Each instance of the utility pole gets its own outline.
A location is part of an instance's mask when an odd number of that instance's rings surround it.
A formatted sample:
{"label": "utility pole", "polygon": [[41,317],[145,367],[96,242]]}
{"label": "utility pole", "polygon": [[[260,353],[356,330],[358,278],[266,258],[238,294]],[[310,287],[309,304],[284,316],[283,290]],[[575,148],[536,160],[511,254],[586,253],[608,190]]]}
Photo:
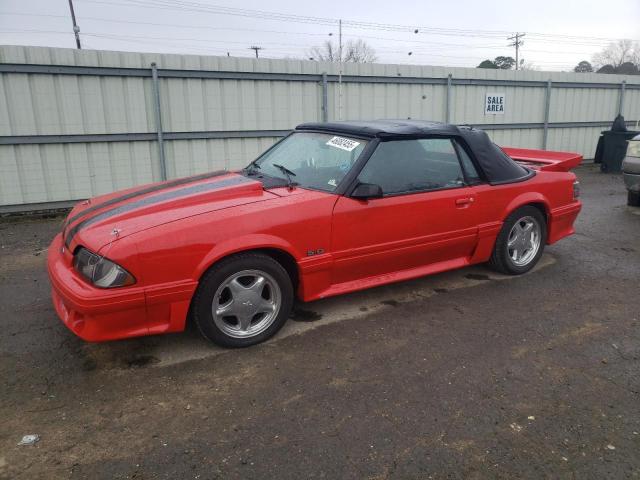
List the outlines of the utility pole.
{"label": "utility pole", "polygon": [[77,24],[73,5],[72,0],[68,0],[70,10],[73,27],[73,31],[75,35],[76,45],[77,45],[77,49],[81,49],[81,44],[79,35],[80,29]]}
{"label": "utility pole", "polygon": [[248,48],[251,49],[255,51],[255,54],[256,58],[259,58],[259,54],[258,52],[263,49],[263,47],[257,46],[252,46]]}
{"label": "utility pole", "polygon": [[519,47],[523,45],[523,41],[521,40],[525,35],[525,33],[516,33],[515,35],[507,38],[507,40],[513,40],[513,43],[510,44],[510,46],[515,46],[515,59],[516,63],[515,68],[517,71],[519,68]]}
{"label": "utility pole", "polygon": [[342,84],[343,62],[343,56],[342,33],[342,22],[340,18],[339,23],[339,68],[338,97],[339,95],[338,102],[338,119],[342,121]]}

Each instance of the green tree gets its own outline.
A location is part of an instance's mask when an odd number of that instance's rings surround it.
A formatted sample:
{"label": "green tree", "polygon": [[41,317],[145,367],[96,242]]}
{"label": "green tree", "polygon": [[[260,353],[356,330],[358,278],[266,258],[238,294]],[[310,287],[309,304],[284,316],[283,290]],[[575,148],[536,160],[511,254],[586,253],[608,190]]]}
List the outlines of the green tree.
{"label": "green tree", "polygon": [[583,60],[584,61],[580,61],[574,69],[574,72],[581,73],[588,73],[593,72],[593,68],[590,62]]}
{"label": "green tree", "polygon": [[499,56],[495,58],[494,62],[499,69],[510,69],[514,67],[516,63],[515,59],[513,57],[507,56]]}
{"label": "green tree", "polygon": [[488,59],[481,62],[476,68],[499,69],[512,69],[515,65],[515,59],[509,56],[497,56],[493,61]]}
{"label": "green tree", "polygon": [[475,68],[495,69],[497,69],[498,68],[496,64],[492,61],[488,59],[483,61]]}
{"label": "green tree", "polygon": [[625,62],[616,68],[616,73],[620,74],[637,75],[640,73],[637,65],[631,62]]}
{"label": "green tree", "polygon": [[616,73],[616,69],[613,65],[609,64],[605,64],[598,69],[596,73],[609,74],[614,74]]}

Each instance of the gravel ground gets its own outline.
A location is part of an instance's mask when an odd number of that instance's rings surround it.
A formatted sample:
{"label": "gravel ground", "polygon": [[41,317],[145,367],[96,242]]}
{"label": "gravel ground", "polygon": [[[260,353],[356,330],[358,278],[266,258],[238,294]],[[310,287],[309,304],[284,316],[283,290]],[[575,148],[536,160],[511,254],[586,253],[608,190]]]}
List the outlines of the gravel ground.
{"label": "gravel ground", "polygon": [[[224,350],[208,345],[193,332],[102,344],[86,344],[72,335],[56,318],[49,299],[45,265],[46,247],[60,227],[61,218],[0,222],[0,478],[266,479],[335,478],[401,479],[452,478],[640,478],[640,313],[638,289],[640,274],[640,212],[625,205],[626,196],[620,176],[599,174],[592,165],[575,170],[582,181],[584,208],[577,225],[578,234],[548,248],[538,269],[519,278],[507,277],[476,267],[298,306],[292,319],[275,340],[245,350]],[[23,434],[41,435],[35,446],[17,446]]]}

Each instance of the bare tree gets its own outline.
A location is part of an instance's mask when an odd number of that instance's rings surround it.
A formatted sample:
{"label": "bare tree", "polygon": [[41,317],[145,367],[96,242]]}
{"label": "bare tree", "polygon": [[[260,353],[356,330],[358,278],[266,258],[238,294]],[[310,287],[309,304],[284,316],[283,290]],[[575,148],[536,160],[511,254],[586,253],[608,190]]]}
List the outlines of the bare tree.
{"label": "bare tree", "polygon": [[534,63],[533,62],[525,61],[523,58],[520,62],[519,70],[526,71],[538,71],[540,70],[538,66]]}
{"label": "bare tree", "polygon": [[624,63],[630,62],[636,65],[640,64],[640,43],[628,39],[624,39],[614,43],[611,43],[602,51],[593,56],[593,62],[596,67],[602,67],[606,65],[610,65],[616,68],[620,67]]}
{"label": "bare tree", "polygon": [[372,63],[376,61],[377,57],[374,49],[364,41],[361,39],[356,40],[349,40],[346,45],[346,49],[343,45],[344,62],[360,63]]}
{"label": "bare tree", "polygon": [[[357,63],[372,63],[376,61],[377,57],[375,51],[372,47],[359,38],[358,40],[349,40],[343,45],[342,58],[344,62]],[[312,60],[331,62],[339,62],[339,49],[338,45],[327,40],[321,47],[314,47],[308,50],[306,57]]]}
{"label": "bare tree", "polygon": [[309,50],[308,51],[306,56],[311,60],[330,62],[338,62],[338,48],[331,42],[327,40],[321,47],[314,47]]}

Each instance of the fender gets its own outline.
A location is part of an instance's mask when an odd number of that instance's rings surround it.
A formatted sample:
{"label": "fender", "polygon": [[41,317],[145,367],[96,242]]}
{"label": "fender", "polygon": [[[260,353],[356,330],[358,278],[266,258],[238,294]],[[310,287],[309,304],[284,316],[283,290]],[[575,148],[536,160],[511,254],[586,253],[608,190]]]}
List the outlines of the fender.
{"label": "fender", "polygon": [[267,234],[252,234],[230,239],[229,239],[215,245],[196,267],[194,280],[199,281],[203,274],[214,264],[223,258],[236,253],[251,250],[270,248],[281,250],[291,255],[295,260],[298,265],[302,256],[290,243],[280,237]]}
{"label": "fender", "polygon": [[300,257],[292,246],[280,237],[266,234],[250,234],[223,241],[212,248],[198,264],[188,288],[182,290],[178,299],[172,298],[170,302],[165,301],[155,305],[150,305],[147,299],[148,318],[153,319],[149,324],[149,333],[161,333],[181,331],[185,328],[188,312],[195,290],[200,279],[207,269],[221,259],[235,253],[263,248],[274,248],[289,253],[297,262]]}
{"label": "fender", "polygon": [[544,195],[538,192],[526,192],[520,194],[512,200],[501,214],[501,217],[503,221],[515,210],[525,205],[533,203],[538,203],[544,205],[546,217],[549,219],[551,210],[549,201]]}
{"label": "fender", "polygon": [[547,219],[550,219],[550,209],[548,199],[543,195],[538,192],[525,192],[520,194],[510,201],[502,212],[500,212],[499,221],[490,222],[479,226],[479,237],[477,246],[470,260],[471,263],[480,263],[488,261],[493,251],[496,240],[506,219],[512,212],[525,205],[533,203],[544,204]]}

